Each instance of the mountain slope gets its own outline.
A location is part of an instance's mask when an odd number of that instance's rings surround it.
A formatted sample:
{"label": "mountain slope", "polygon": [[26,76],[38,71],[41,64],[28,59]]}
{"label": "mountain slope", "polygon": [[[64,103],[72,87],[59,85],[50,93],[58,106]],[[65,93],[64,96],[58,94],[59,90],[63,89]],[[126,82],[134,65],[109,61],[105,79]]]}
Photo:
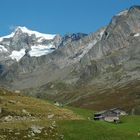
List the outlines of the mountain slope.
{"label": "mountain slope", "polygon": [[74,68],[74,65],[77,65],[82,57],[86,54],[97,41],[101,39],[100,34],[100,32],[104,31],[104,29],[100,30],[102,31],[97,31],[97,33],[94,33],[87,36],[88,35],[82,34],[75,34],[76,38],[73,38],[74,34],[73,35],[65,36],[62,40],[59,47],[53,52],[47,55],[46,55],[39,57],[32,57],[24,56],[18,63],[14,63],[6,72],[2,74],[2,79],[4,76],[8,82],[12,79],[12,86],[14,86],[14,88],[21,89],[33,87],[41,86],[51,81],[53,81],[57,80],[61,78],[62,79],[68,76]]}

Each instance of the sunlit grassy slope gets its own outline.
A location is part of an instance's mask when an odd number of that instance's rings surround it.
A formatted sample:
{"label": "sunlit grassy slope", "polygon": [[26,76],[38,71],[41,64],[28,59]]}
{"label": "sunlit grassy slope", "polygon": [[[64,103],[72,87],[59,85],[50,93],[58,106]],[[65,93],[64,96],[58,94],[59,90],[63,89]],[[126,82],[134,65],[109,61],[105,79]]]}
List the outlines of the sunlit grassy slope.
{"label": "sunlit grassy slope", "polygon": [[83,115],[86,119],[87,118],[86,120],[74,120],[60,121],[58,122],[59,126],[62,126],[59,129],[60,132],[64,134],[64,136],[65,140],[139,140],[140,138],[140,116],[126,116],[121,118],[121,122],[119,124],[109,123],[103,121],[99,121],[89,120],[87,114],[88,114],[90,118],[92,116],[90,111],[88,109],[87,112],[86,112],[85,108],[84,110],[80,109],[75,109],[70,108],[79,114]]}
{"label": "sunlit grassy slope", "polygon": [[[109,123],[102,121],[93,121],[93,115],[94,111],[80,108],[68,107],[70,106],[62,107],[57,107],[53,105],[53,103],[30,97],[27,97],[20,94],[16,94],[6,90],[0,90],[0,108],[4,110],[4,112],[0,113],[0,140],[17,140],[21,139],[26,140],[34,139],[43,140],[140,140],[140,116],[133,116],[129,115],[121,118],[121,122],[119,124]],[[42,132],[38,134],[31,133],[31,126],[36,126],[43,127]],[[8,115],[12,116],[12,121],[3,121],[4,117],[8,116]],[[55,127],[52,127],[52,122],[56,121]],[[51,115],[51,118],[47,117]],[[19,119],[16,119],[17,115]]]}
{"label": "sunlit grassy slope", "polygon": [[0,140],[20,140],[18,139],[27,140],[55,140],[59,139],[63,140],[63,135],[60,134],[62,133],[58,133],[58,126],[55,121],[62,120],[71,120],[84,119],[83,117],[78,115],[72,111],[66,108],[58,107],[46,101],[30,97],[27,97],[20,94],[10,92],[10,91],[2,89],[0,89]]}

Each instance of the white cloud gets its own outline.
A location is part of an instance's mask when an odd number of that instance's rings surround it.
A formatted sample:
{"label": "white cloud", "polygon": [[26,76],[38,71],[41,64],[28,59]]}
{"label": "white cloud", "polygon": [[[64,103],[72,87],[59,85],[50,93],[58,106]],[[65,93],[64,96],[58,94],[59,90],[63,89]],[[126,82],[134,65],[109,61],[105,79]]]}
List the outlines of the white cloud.
{"label": "white cloud", "polygon": [[13,31],[14,30],[18,27],[14,25],[10,25],[9,28],[9,29]]}

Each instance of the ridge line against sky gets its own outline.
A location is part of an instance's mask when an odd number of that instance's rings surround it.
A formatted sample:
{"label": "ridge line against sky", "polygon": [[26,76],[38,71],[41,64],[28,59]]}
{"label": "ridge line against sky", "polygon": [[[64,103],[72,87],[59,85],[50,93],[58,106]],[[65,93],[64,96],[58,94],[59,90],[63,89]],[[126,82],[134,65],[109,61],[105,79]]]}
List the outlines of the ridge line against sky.
{"label": "ridge line against sky", "polygon": [[30,29],[45,33],[49,33],[54,34],[58,33],[60,34],[80,32],[88,33],[93,32],[109,23],[112,17],[112,16],[125,9],[128,8],[133,5],[140,5],[140,1],[138,0],[1,0],[0,17],[0,36],[10,34],[14,27],[19,26],[25,26]]}

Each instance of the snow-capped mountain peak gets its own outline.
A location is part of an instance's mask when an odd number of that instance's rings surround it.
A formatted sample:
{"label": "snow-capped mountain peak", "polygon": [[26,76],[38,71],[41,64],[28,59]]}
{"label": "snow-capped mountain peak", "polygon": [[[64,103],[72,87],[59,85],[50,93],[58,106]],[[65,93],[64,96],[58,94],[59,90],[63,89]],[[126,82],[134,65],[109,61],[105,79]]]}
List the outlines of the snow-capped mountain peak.
{"label": "snow-capped mountain peak", "polygon": [[22,31],[22,33],[27,33],[29,36],[34,35],[37,37],[35,38],[43,38],[47,40],[51,40],[55,38],[54,37],[57,35],[48,34],[42,33],[35,31],[33,31],[29,29],[26,27],[24,27],[18,26],[15,30],[16,33],[18,30]]}
{"label": "snow-capped mountain peak", "polygon": [[49,34],[41,33],[37,31],[33,31],[25,27],[18,26],[11,34],[6,36],[0,37],[0,53],[5,53],[5,56],[4,56],[7,60],[7,58],[12,59],[18,61],[27,53],[32,57],[39,57],[43,55],[47,55],[49,53],[53,52],[58,46],[61,40],[61,37],[58,35]]}
{"label": "snow-capped mountain peak", "polygon": [[42,33],[35,31],[33,31],[24,26],[25,27],[18,26],[15,30],[15,31],[8,35],[1,37],[0,38],[0,42],[4,40],[2,39],[6,39],[11,38],[19,31],[22,31],[20,32],[25,33],[29,35],[29,36],[33,35],[37,36],[35,37],[40,39],[40,41],[44,39],[46,40],[50,40],[54,39],[56,35],[54,34],[48,34]]}

